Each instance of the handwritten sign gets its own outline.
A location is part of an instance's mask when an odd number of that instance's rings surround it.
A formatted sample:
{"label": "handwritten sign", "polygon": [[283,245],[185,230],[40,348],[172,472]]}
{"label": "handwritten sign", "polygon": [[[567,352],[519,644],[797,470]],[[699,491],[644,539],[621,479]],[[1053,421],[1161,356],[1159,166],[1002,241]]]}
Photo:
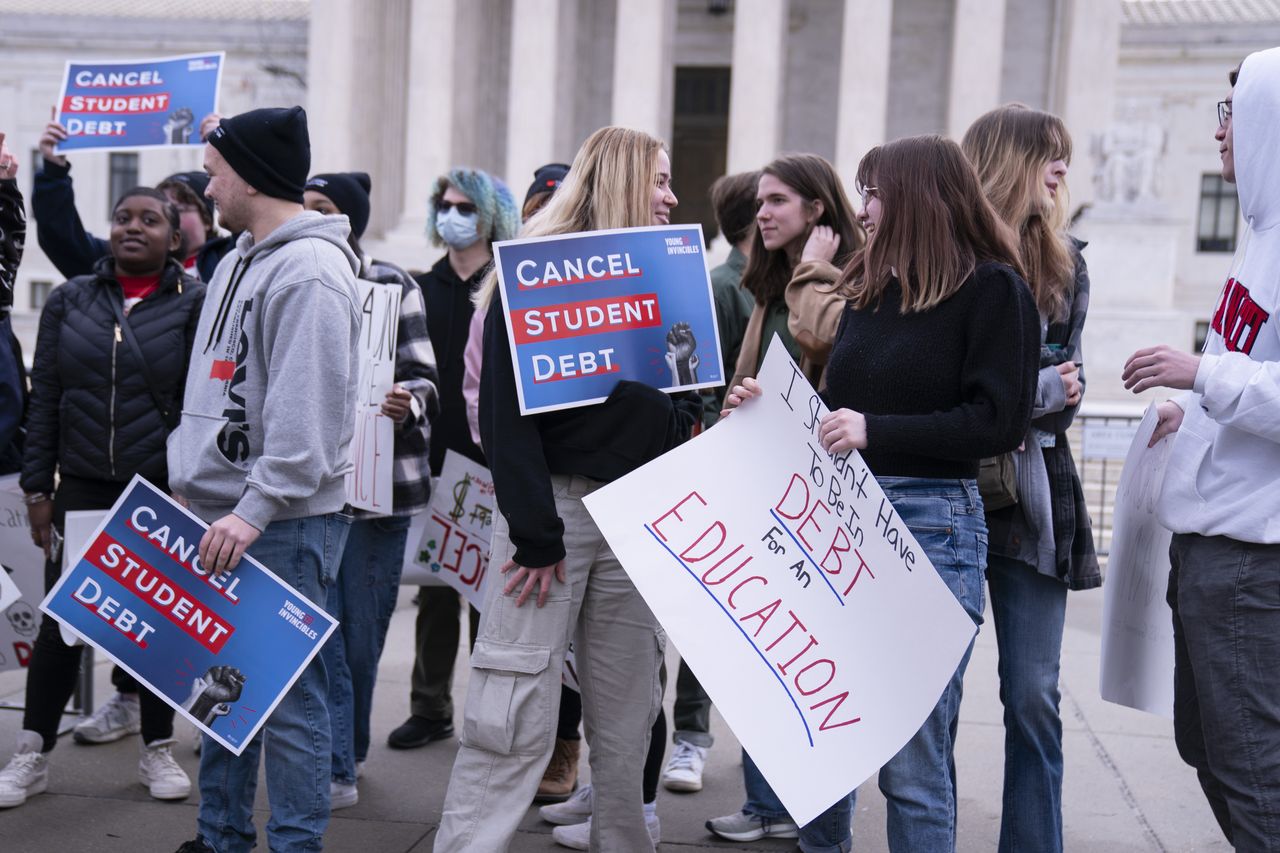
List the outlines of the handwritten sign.
{"label": "handwritten sign", "polygon": [[498,242],[494,248],[522,415],[605,401],[620,379],[642,382],[664,390],[692,390],[725,384],[716,319],[700,226],[655,226]]}
{"label": "handwritten sign", "polygon": [[493,518],[496,508],[493,482],[489,469],[449,450],[434,489],[411,565],[407,565],[402,576],[402,584],[418,584],[442,581],[460,592],[472,606],[480,610],[483,603],[484,583],[488,568]]}
{"label": "handwritten sign", "polygon": [[33,544],[27,510],[16,474],[0,478],[0,572],[6,577],[4,599],[12,598],[12,589],[16,589],[21,595],[0,608],[0,672],[24,668],[29,665],[32,649],[39,627],[38,603],[44,590],[44,553]]}
{"label": "handwritten sign", "polygon": [[69,137],[58,144],[58,151],[202,146],[198,127],[203,117],[216,111],[224,53],[216,52],[140,60],[109,62],[67,61],[58,108],[58,121],[64,125]]}
{"label": "handwritten sign", "polygon": [[200,563],[197,548],[207,526],[145,480],[135,477],[91,536],[81,558],[65,572],[41,604],[41,609],[108,656],[223,746],[239,755],[338,624],[327,613],[247,555],[232,574],[214,578]]}
{"label": "handwritten sign", "polygon": [[348,504],[372,512],[387,514],[392,511],[395,422],[381,413],[382,403],[394,384],[399,314],[402,291],[399,285],[374,283],[358,278],[357,285],[361,308],[361,322],[359,338],[359,371],[354,431],[350,447],[353,468],[346,478]]}
{"label": "handwritten sign", "polygon": [[775,336],[758,377],[765,394],[697,438],[583,499],[626,571],[745,748],[750,753],[797,823],[806,823],[877,771],[914,735],[936,704],[977,630],[855,450],[831,456],[818,444],[817,424],[827,410]]}
{"label": "handwritten sign", "polygon": [[1150,405],[1134,436],[1121,475],[1115,501],[1112,542],[1108,563],[1108,575],[1104,590],[1100,684],[1102,697],[1109,701],[1169,718],[1173,717],[1174,652],[1172,614],[1165,597],[1170,567],[1168,552],[1172,534],[1158,523],[1156,511],[1173,439],[1165,437],[1154,448],[1147,447],[1157,425],[1156,407]]}

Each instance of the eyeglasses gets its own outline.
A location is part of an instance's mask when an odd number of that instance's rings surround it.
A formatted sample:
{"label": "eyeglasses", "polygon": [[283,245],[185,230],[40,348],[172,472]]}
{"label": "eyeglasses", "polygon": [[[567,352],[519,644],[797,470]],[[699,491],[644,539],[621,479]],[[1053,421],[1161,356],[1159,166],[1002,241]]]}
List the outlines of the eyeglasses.
{"label": "eyeglasses", "polygon": [[1228,100],[1224,100],[1217,103],[1217,111],[1219,127],[1224,129],[1232,114],[1232,102]]}
{"label": "eyeglasses", "polygon": [[461,215],[469,215],[474,214],[477,210],[476,205],[471,202],[451,202],[446,200],[442,200],[437,203],[437,211],[442,214],[456,208]]}
{"label": "eyeglasses", "polygon": [[870,199],[880,199],[878,187],[871,186],[861,188],[860,195],[864,208]]}

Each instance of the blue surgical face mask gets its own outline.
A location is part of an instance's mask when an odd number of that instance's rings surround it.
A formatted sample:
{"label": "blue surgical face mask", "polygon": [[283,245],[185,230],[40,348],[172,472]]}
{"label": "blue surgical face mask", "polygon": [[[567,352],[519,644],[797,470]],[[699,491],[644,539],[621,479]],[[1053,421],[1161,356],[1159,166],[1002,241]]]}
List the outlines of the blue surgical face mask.
{"label": "blue surgical face mask", "polygon": [[464,249],[474,244],[478,239],[478,213],[464,214],[455,208],[438,214],[436,222],[437,231],[448,246],[457,250]]}

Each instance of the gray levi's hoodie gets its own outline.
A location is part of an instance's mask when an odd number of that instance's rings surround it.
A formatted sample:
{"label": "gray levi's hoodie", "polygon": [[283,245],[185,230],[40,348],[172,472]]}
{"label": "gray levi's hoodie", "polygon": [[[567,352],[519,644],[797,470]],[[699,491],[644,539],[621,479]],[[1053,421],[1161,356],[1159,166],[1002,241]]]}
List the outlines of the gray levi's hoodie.
{"label": "gray levi's hoodie", "polygon": [[347,471],[358,375],[356,349],[359,326],[356,279],[359,263],[347,242],[348,218],[303,211],[281,225],[257,245],[246,231],[219,265],[208,289],[189,366],[181,422],[167,442],[170,488],[191,502],[191,510],[209,523],[231,512],[261,530],[273,521],[335,512],[346,504],[344,476]]}

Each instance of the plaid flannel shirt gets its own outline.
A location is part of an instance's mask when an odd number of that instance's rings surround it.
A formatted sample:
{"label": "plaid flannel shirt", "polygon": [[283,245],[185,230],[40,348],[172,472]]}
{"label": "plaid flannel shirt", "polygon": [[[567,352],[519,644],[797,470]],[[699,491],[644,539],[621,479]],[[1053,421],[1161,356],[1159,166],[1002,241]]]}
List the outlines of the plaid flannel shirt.
{"label": "plaid flannel shirt", "polygon": [[431,423],[440,410],[437,363],[428,332],[424,301],[420,289],[408,273],[393,264],[366,259],[361,277],[369,281],[401,285],[402,293],[398,326],[395,368],[395,382],[412,394],[411,413],[396,429],[394,443],[393,470],[393,516],[410,516],[427,508],[431,494],[431,476],[429,462]]}

